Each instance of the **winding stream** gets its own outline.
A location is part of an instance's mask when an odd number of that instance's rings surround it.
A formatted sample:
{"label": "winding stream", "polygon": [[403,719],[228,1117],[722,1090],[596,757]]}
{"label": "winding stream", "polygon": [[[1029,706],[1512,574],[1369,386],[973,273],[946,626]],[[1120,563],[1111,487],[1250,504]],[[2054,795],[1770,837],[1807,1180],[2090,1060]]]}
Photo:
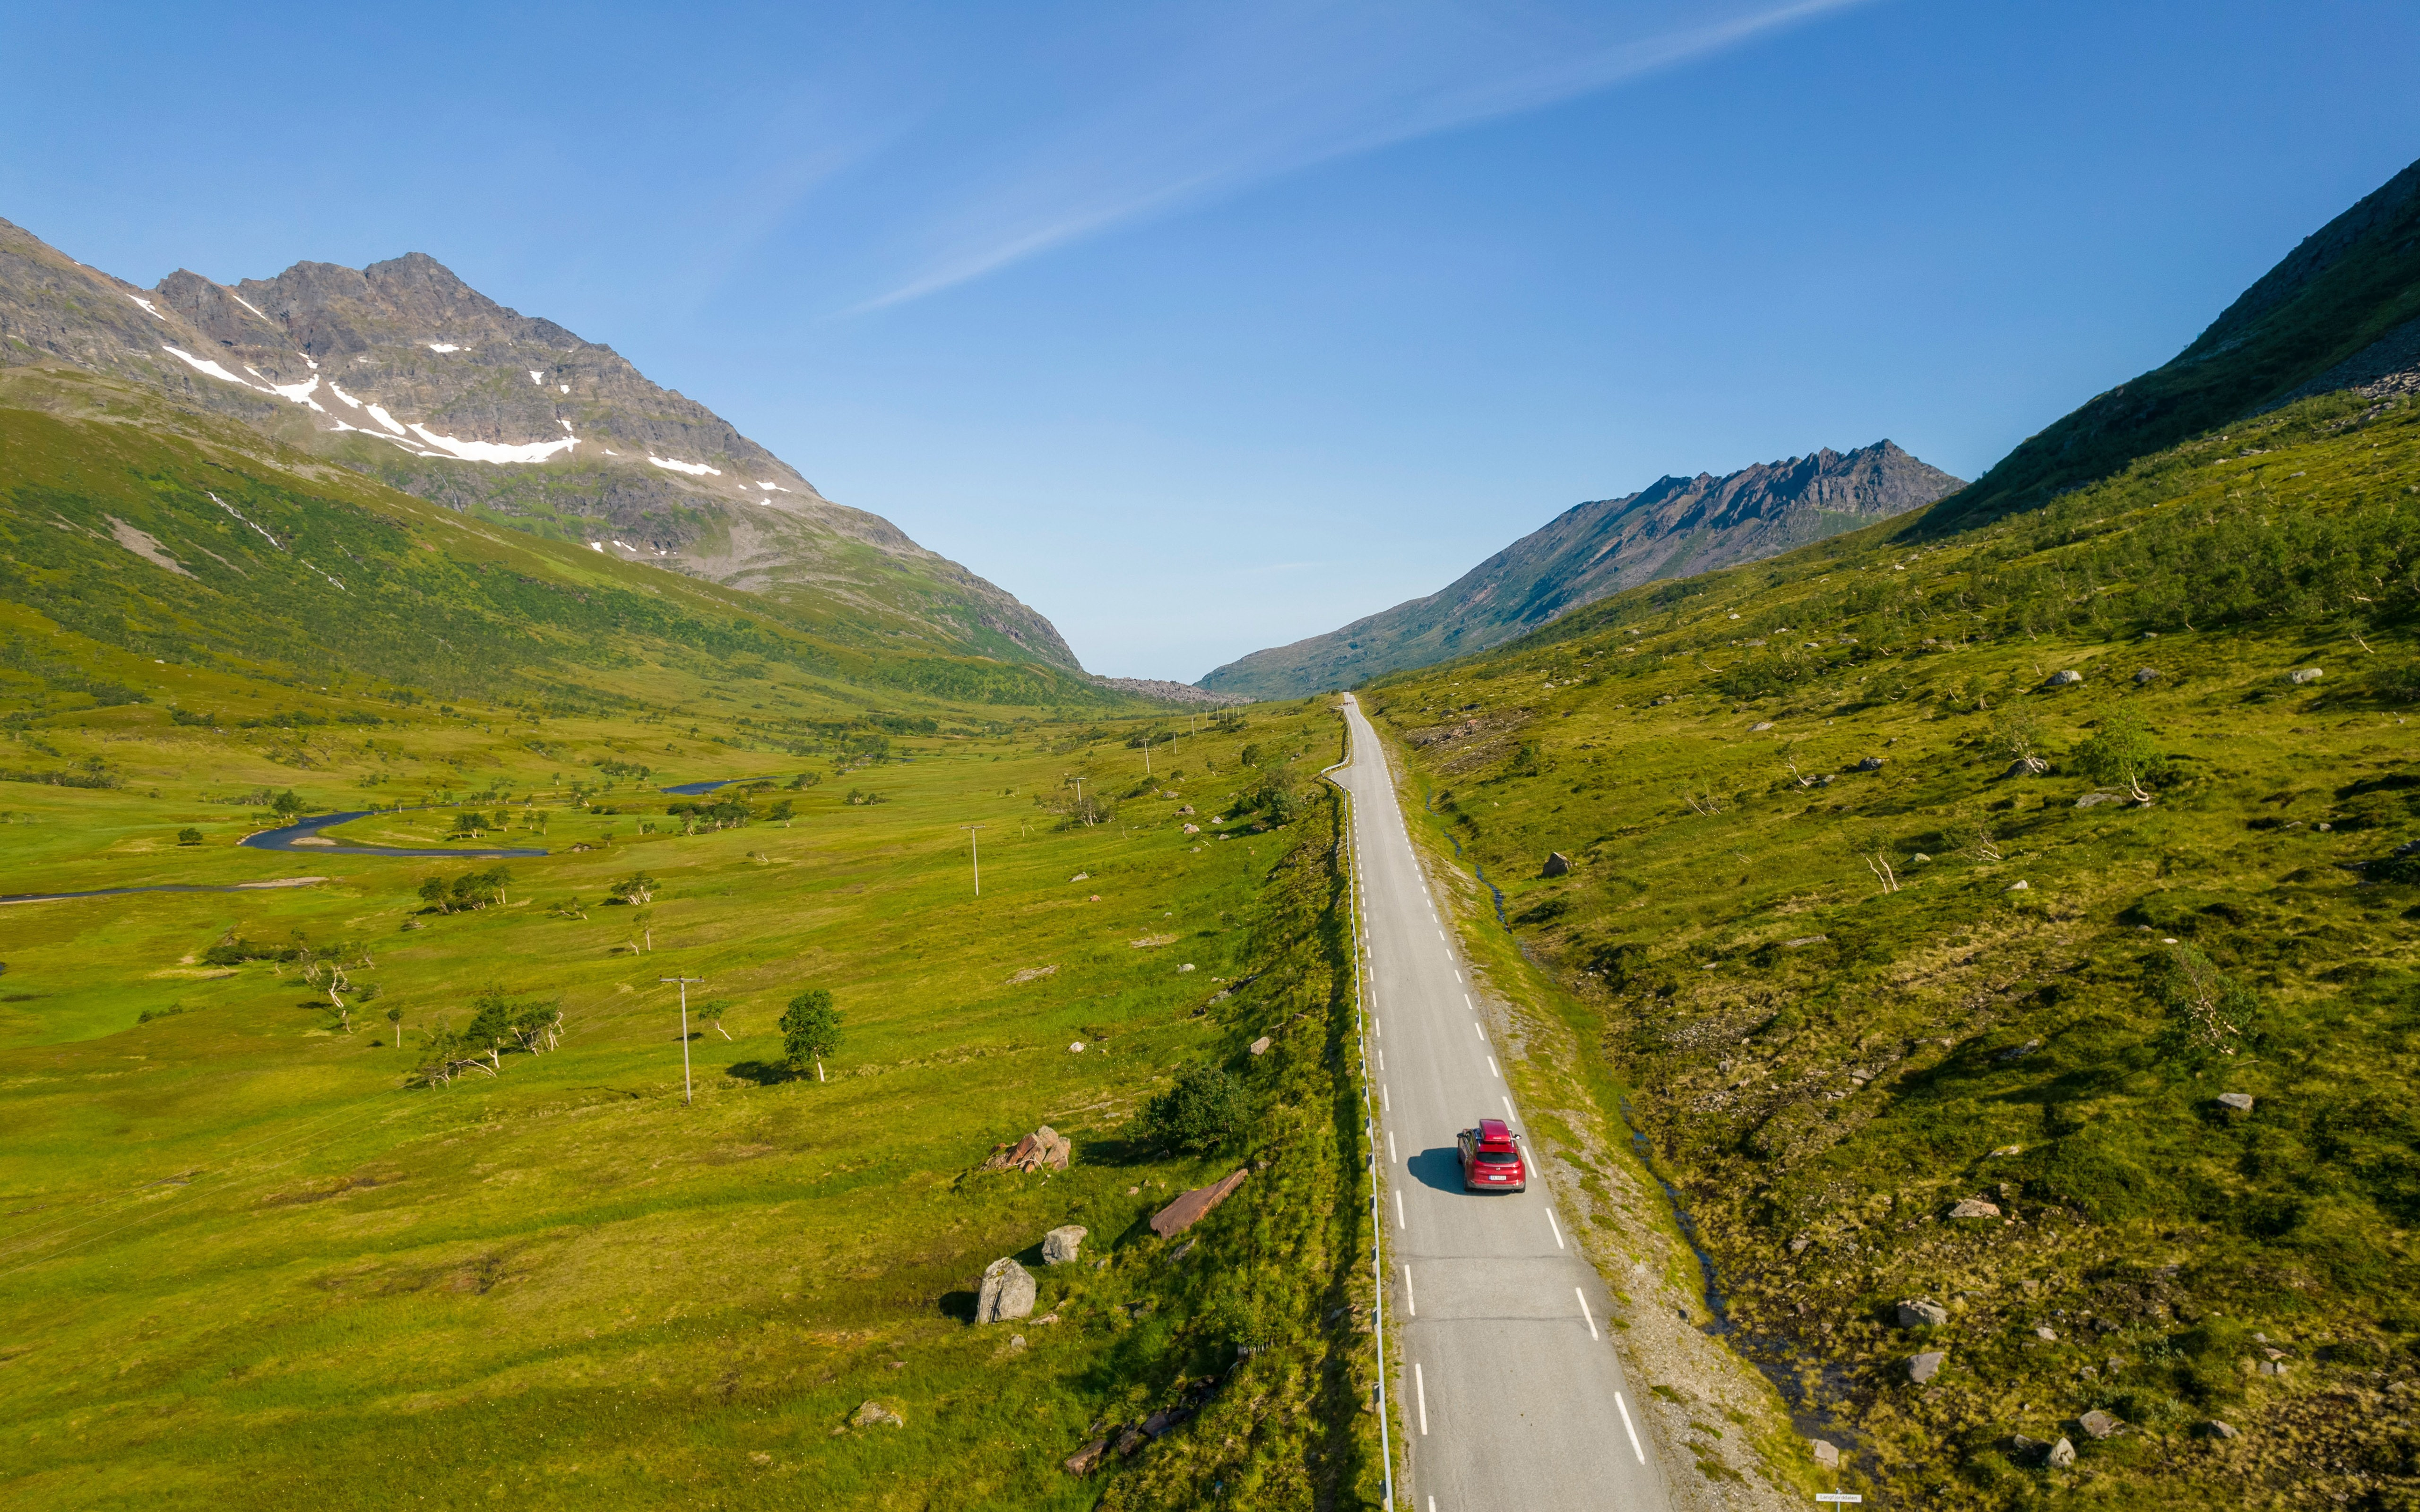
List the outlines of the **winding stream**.
{"label": "winding stream", "polygon": [[380,846],[327,838],[318,833],[322,829],[382,812],[403,812],[407,810],[372,810],[307,816],[289,825],[260,831],[243,838],[239,843],[245,848],[287,852],[337,851],[353,856],[385,856],[433,858],[483,858],[545,856],[549,853],[541,848],[488,847],[478,848],[422,848]]}

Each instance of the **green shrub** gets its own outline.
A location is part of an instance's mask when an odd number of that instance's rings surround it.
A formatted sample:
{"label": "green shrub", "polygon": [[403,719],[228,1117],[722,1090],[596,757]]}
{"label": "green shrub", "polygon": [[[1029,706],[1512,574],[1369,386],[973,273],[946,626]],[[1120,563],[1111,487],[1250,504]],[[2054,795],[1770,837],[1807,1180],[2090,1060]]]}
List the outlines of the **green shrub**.
{"label": "green shrub", "polygon": [[1242,1127],[1245,1112],[1241,1088],[1222,1069],[1196,1060],[1179,1067],[1172,1085],[1148,1101],[1137,1118],[1135,1132],[1137,1142],[1150,1149],[1202,1154],[1216,1150]]}

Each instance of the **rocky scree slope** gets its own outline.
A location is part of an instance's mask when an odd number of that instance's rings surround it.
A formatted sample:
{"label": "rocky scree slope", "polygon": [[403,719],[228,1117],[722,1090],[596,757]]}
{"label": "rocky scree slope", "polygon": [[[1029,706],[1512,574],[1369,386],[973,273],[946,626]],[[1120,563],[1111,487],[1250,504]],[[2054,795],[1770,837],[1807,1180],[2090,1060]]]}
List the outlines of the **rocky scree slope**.
{"label": "rocky scree slope", "polygon": [[916,637],[941,648],[1076,668],[1076,657],[1047,620],[987,580],[915,543],[885,518],[828,501],[799,473],[696,401],[654,384],[612,348],[494,302],[422,253],[357,269],[302,261],[271,279],[221,285],[181,269],[147,290],[81,264],[14,224],[0,220],[0,364],[58,362],[148,384],[199,409],[228,415],[428,501],[492,512],[521,527],[768,595],[826,617],[835,633]]}
{"label": "rocky scree slope", "polygon": [[1571,609],[1636,584],[1753,561],[1929,504],[1963,486],[1885,440],[1845,454],[1828,449],[1722,475],[1666,476],[1641,492],[1579,504],[1436,593],[1292,645],[1261,651],[1210,672],[1200,687],[1260,698],[1280,698],[1351,686],[1367,677],[1486,650],[1555,619]]}
{"label": "rocky scree slope", "polygon": [[2375,400],[2420,390],[2420,162],[2415,162],[2309,237],[2244,292],[2173,361],[2095,397],[2028,440],[1955,499],[1911,527],[1911,537],[1931,535],[2033,506],[2195,434],[2313,395],[2350,389]]}

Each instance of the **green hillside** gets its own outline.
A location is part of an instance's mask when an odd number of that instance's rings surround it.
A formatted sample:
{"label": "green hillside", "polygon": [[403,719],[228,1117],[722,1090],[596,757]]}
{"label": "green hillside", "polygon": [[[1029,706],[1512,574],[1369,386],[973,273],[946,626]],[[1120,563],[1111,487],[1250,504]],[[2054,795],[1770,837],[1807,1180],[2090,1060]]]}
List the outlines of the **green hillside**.
{"label": "green hillside", "polygon": [[2416,162],[2313,235],[2227,308],[2197,339],[2165,365],[2102,394],[2026,440],[1970,486],[1910,525],[1907,540],[1926,539],[2042,501],[2081,484],[2108,476],[2136,459],[2267,408],[2321,393],[2379,383],[2394,392],[2410,392],[2420,359],[2420,162]]}
{"label": "green hillside", "polygon": [[[1883,525],[1759,565],[1621,594],[1493,655],[1380,681],[1362,695],[1400,744],[1439,856],[1483,869],[1554,1011],[1601,1057],[1609,1119],[1626,1118],[1694,1217],[1734,1343],[1787,1388],[1801,1428],[1849,1447],[1847,1482],[1909,1505],[2030,1506],[2066,1489],[2128,1507],[2415,1505],[2420,1449],[2406,1405],[2420,1382],[2414,1034],[2420,1034],[2420,404],[2340,393],[2183,442],[2028,512],[1951,532]],[[1938,1302],[1946,1323],[1901,1327],[1899,1303]],[[1909,1362],[1937,1350],[1940,1374],[1918,1385]],[[2081,1421],[2098,1410],[2123,1425],[2099,1439]],[[2076,1448],[2071,1468],[2044,1461],[2061,1437]]]}
{"label": "green hillside", "polygon": [[[0,907],[0,1504],[65,1507],[635,1504],[934,1507],[1161,1505],[1218,1484],[1251,1504],[1353,1506],[1376,1500],[1361,1131],[1333,809],[1311,775],[1339,750],[1334,712],[1307,702],[1187,720],[1049,667],[866,644],[815,614],[453,515],[101,379],[20,370],[0,378],[0,847],[12,894],[170,887]],[[1142,1115],[1187,1065],[1224,1077],[1223,1118],[1182,1139]],[[789,1061],[780,1022],[794,996],[819,987],[843,1020],[822,1074]],[[1180,1240],[1145,1227],[1176,1193],[1245,1168],[1243,1190]],[[1038,1281],[1031,1317],[977,1326],[976,1286],[1006,1256]],[[981,1171],[987,1155],[1048,1123],[1072,1143],[1066,1170]],[[235,843],[287,815],[375,810],[288,853]],[[1044,1265],[1042,1236],[1068,1223],[1088,1228],[1078,1263]],[[1107,1463],[1080,1476],[1063,1461],[1106,1435]],[[371,850],[542,849],[503,858]],[[673,977],[691,977],[688,1041]]]}

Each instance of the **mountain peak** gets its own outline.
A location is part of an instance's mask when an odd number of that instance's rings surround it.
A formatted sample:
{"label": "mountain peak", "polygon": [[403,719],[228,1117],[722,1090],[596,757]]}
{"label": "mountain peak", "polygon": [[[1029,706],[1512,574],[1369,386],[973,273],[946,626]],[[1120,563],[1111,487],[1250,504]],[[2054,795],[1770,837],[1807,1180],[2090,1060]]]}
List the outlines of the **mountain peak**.
{"label": "mountain peak", "polygon": [[1211,672],[1199,686],[1217,691],[1276,699],[1353,685],[1367,677],[1481,651],[1553,621],[1573,609],[1639,582],[1691,575],[1764,557],[1933,502],[1964,485],[1885,440],[1843,454],[1828,447],[1722,474],[1666,475],[1637,493],[1579,504],[1490,559],[1441,592],[1360,620],[1336,632],[1251,655]]}

